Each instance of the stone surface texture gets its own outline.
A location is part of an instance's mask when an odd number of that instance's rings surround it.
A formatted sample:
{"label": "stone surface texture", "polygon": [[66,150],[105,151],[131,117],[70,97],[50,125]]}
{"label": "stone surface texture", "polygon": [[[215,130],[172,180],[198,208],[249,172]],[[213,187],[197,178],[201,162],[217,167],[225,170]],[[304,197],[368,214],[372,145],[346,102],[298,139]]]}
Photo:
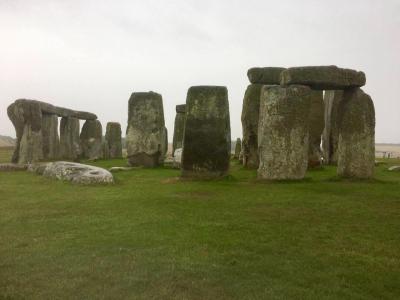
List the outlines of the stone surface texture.
{"label": "stone surface texture", "polygon": [[77,160],[81,153],[79,132],[80,128],[79,119],[71,117],[62,117],[60,124],[60,157],[64,159],[71,160]]}
{"label": "stone surface texture", "polygon": [[241,151],[241,147],[242,149],[241,145],[242,143],[240,138],[237,138],[235,145],[234,159],[239,159],[239,158]]}
{"label": "stone surface texture", "polygon": [[1,172],[16,171],[26,171],[28,167],[28,165],[26,164],[8,163],[1,163],[0,166],[0,170]]}
{"label": "stone surface texture", "polygon": [[184,147],[183,146],[183,136],[184,132],[185,120],[186,105],[185,104],[183,105],[177,105],[176,108],[176,114],[174,126],[173,143],[172,148],[172,152],[174,156],[174,154],[176,149]]}
{"label": "stone surface texture", "polygon": [[277,67],[256,67],[248,70],[247,74],[249,81],[253,84],[275,85],[281,84],[280,83],[280,76],[281,72],[285,70],[285,68]]}
{"label": "stone surface texture", "polygon": [[281,78],[280,83],[282,86],[286,86],[294,84],[306,85],[316,90],[337,90],[355,87],[360,87],[366,84],[366,78],[364,73],[355,70],[339,68],[336,66],[308,66],[304,67],[295,67],[284,70],[281,74]]}
{"label": "stone surface texture", "polygon": [[311,88],[304,86],[294,85],[286,88],[278,86],[264,86],[261,93],[259,129],[259,143],[260,165],[258,171],[258,178],[269,180],[292,180],[304,178],[308,163],[309,131],[309,117],[311,101]]}
{"label": "stone surface texture", "polygon": [[163,103],[161,95],[153,92],[143,92],[141,93],[133,93],[129,100],[128,127],[127,126],[126,140],[128,161],[131,166],[137,166],[154,167],[162,163],[164,155],[163,151],[165,142],[165,123],[164,118]]}
{"label": "stone surface texture", "polygon": [[322,162],[322,156],[323,156],[321,148],[321,139],[322,133],[324,129],[324,112],[323,91],[312,91],[311,93],[310,116],[309,114],[310,122],[309,149],[309,158],[308,167],[312,168],[321,166]]}
{"label": "stone surface texture", "polygon": [[103,158],[102,132],[102,126],[99,120],[88,120],[83,124],[80,136],[80,145],[81,157],[91,160],[94,160]]}
{"label": "stone surface texture", "polygon": [[243,161],[243,165],[248,168],[257,169],[259,165],[258,142],[258,128],[259,116],[260,100],[261,90],[263,86],[262,84],[252,84],[247,87],[244,97],[241,118],[243,139],[242,143]]}
{"label": "stone surface texture", "polygon": [[374,173],[375,159],[375,113],[373,101],[369,95],[359,88],[356,88],[344,91],[343,100],[340,104],[338,109],[339,119],[339,134],[338,157],[338,166],[337,171],[339,176],[357,178],[363,179],[372,178]]}
{"label": "stone surface texture", "polygon": [[43,153],[43,160],[54,160],[59,158],[60,144],[59,136],[58,119],[57,115],[46,114],[42,114],[42,131]]}
{"label": "stone surface texture", "polygon": [[186,109],[186,118],[183,147],[182,162],[182,177],[216,177],[226,175],[229,169],[231,146],[230,123],[229,112],[228,93],[226,87],[218,86],[194,86],[189,89],[187,94]]}
{"label": "stone surface texture", "polygon": [[106,127],[105,140],[105,150],[104,154],[105,158],[112,158],[110,159],[118,158],[122,158],[122,132],[120,123],[114,122],[108,122]]}
{"label": "stone surface texture", "polygon": [[335,91],[325,91],[324,98],[324,122],[325,124],[322,137],[322,147],[324,160],[324,164],[337,165],[337,154],[339,134],[338,113],[338,109],[339,105],[343,98],[343,90],[337,90]]}
{"label": "stone surface texture", "polygon": [[97,167],[71,162],[59,161],[57,162],[49,163],[46,167],[43,172],[43,176],[54,178],[65,181],[69,181],[73,183],[88,185],[97,184],[109,184],[114,182],[112,174],[108,171],[104,169]]}

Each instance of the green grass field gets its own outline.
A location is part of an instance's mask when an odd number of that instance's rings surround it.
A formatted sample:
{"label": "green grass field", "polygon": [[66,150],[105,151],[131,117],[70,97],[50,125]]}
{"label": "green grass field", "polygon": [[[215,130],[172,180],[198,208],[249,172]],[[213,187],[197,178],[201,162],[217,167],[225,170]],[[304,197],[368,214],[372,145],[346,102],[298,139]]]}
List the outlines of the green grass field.
{"label": "green grass field", "polygon": [[[248,171],[233,163],[230,177],[216,181],[182,181],[178,179],[180,171],[165,168],[137,170],[115,174],[116,184],[111,186],[80,186],[49,179],[26,172],[0,173],[0,299],[400,299],[400,174],[386,171],[387,166],[400,161],[390,161],[377,168],[375,181],[349,181],[336,178],[334,167],[309,172],[306,179],[300,182],[262,183],[257,181],[255,171]],[[94,163],[103,167],[125,165],[124,159]],[[1,152],[2,159],[9,155]]]}

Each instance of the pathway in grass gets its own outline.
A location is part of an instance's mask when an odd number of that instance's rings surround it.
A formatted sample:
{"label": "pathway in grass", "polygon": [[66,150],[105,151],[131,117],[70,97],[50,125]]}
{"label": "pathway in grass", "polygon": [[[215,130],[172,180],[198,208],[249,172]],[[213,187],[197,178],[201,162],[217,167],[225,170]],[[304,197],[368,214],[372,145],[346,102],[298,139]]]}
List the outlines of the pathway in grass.
{"label": "pathway in grass", "polygon": [[[115,173],[116,185],[110,186],[84,187],[56,181],[24,172],[0,173],[0,298],[59,299],[131,298],[136,299],[172,299],[349,298],[398,298],[400,294],[400,174],[386,171],[387,165],[378,167],[376,180],[355,182],[339,180],[335,177],[335,167],[309,172],[305,181],[291,183],[261,183],[257,181],[255,172],[244,170],[234,163],[230,177],[216,181],[182,181],[177,179],[180,171],[164,168]],[[98,166],[107,167],[126,164],[124,160],[96,162]]]}

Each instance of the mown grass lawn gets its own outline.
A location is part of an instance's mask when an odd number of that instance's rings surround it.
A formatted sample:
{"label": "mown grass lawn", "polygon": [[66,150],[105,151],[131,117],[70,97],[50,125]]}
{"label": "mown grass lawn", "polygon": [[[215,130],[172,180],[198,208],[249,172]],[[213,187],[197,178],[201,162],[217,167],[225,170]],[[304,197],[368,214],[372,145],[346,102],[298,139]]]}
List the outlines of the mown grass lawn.
{"label": "mown grass lawn", "polygon": [[[233,163],[230,177],[217,181],[182,181],[177,179],[180,171],[166,168],[134,170],[115,174],[116,185],[88,187],[60,182],[25,172],[0,173],[0,299],[289,299],[400,299],[400,174],[386,171],[387,165],[378,166],[375,181],[346,181],[335,178],[335,169],[331,167],[309,172],[305,181],[290,183],[262,183],[257,181],[255,172],[245,170]],[[126,164],[124,160],[95,162],[99,166],[108,167]],[[400,163],[392,160],[389,164]]]}

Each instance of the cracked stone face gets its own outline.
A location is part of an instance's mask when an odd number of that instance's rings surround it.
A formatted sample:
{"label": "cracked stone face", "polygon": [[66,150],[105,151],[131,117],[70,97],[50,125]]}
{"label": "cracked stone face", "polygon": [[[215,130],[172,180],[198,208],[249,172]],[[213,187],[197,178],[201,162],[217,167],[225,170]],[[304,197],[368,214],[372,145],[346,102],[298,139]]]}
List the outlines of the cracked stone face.
{"label": "cracked stone face", "polygon": [[279,86],[264,86],[261,92],[260,115],[258,136],[260,163],[258,171],[258,178],[270,180],[303,179],[307,169],[308,161],[309,133],[309,118],[311,98],[311,89],[306,86],[295,85],[284,88]]}

